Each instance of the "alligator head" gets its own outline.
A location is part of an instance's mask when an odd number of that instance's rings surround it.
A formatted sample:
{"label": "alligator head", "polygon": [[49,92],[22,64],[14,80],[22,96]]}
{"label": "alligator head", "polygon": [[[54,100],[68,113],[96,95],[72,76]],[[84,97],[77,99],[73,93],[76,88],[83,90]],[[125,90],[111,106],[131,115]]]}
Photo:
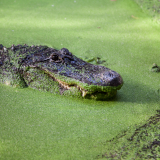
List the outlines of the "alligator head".
{"label": "alligator head", "polygon": [[9,48],[4,47],[0,44],[0,66],[1,82],[5,83],[7,82],[12,85],[16,85],[24,84],[21,86],[28,86],[32,88],[36,88],[40,90],[46,90],[55,93],[70,95],[74,95],[81,96],[86,98],[101,99],[107,99],[115,96],[117,91],[122,87],[123,83],[122,77],[116,72],[110,69],[103,66],[95,65],[91,64],[80,59],[67,50],[69,49],[63,48],[60,50],[53,49],[46,46],[35,46],[19,45],[15,46],[13,45]]}

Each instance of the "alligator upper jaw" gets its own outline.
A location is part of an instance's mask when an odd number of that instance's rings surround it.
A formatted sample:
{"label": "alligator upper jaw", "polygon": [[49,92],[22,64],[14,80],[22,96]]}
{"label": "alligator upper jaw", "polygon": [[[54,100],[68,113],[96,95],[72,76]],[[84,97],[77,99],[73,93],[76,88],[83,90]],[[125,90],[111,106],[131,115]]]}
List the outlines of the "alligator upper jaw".
{"label": "alligator upper jaw", "polygon": [[[79,84],[84,84],[89,86],[92,85],[104,87],[117,87],[123,84],[123,80],[121,76],[116,72],[110,69],[103,66],[94,65],[86,62],[80,59],[75,56],[72,57],[72,59],[65,58],[62,62],[63,63],[58,63],[50,60],[49,58],[45,58],[48,60],[42,60],[36,63],[31,61],[31,63],[27,63],[30,67],[37,68],[38,68],[45,71],[46,72],[51,75],[59,81],[63,82],[66,85],[70,86],[77,85],[77,82],[79,82]],[[32,57],[33,59],[35,58],[33,57]],[[79,85],[82,86],[84,85]],[[67,78],[67,82],[66,80]]]}

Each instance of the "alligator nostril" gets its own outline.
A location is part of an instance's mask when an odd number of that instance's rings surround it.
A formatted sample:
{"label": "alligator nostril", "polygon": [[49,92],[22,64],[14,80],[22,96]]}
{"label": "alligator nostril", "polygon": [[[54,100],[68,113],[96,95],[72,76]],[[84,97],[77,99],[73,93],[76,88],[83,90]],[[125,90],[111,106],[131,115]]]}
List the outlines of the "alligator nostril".
{"label": "alligator nostril", "polygon": [[112,86],[117,86],[122,84],[123,82],[122,78],[120,76],[116,76],[112,78],[109,83],[111,87]]}
{"label": "alligator nostril", "polygon": [[117,80],[119,79],[115,78],[110,81],[110,86],[117,86]]}

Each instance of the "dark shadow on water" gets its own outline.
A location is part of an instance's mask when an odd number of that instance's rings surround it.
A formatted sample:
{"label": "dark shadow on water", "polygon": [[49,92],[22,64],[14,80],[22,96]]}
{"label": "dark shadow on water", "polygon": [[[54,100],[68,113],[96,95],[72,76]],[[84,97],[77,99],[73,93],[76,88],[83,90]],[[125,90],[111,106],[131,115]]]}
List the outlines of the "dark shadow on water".
{"label": "dark shadow on water", "polygon": [[139,83],[133,83],[127,82],[122,86],[121,90],[117,91],[117,96],[111,100],[114,101],[125,102],[140,103],[145,103],[156,102],[160,102],[160,94],[158,94],[158,87],[157,90],[155,90],[148,88],[149,87]]}

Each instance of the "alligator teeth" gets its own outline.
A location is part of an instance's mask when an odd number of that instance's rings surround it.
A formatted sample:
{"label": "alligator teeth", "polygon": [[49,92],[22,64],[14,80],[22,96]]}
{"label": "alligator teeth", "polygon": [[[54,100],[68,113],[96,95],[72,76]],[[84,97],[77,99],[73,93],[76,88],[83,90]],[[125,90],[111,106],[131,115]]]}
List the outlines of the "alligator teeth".
{"label": "alligator teeth", "polygon": [[71,87],[65,83],[55,78],[56,81],[64,88],[69,90]]}
{"label": "alligator teeth", "polygon": [[5,46],[3,49],[4,52],[7,52],[7,48]]}
{"label": "alligator teeth", "polygon": [[87,93],[86,91],[82,90],[81,89],[82,93],[82,97],[85,97]]}
{"label": "alligator teeth", "polygon": [[10,81],[5,81],[6,86],[7,85],[10,85]]}

